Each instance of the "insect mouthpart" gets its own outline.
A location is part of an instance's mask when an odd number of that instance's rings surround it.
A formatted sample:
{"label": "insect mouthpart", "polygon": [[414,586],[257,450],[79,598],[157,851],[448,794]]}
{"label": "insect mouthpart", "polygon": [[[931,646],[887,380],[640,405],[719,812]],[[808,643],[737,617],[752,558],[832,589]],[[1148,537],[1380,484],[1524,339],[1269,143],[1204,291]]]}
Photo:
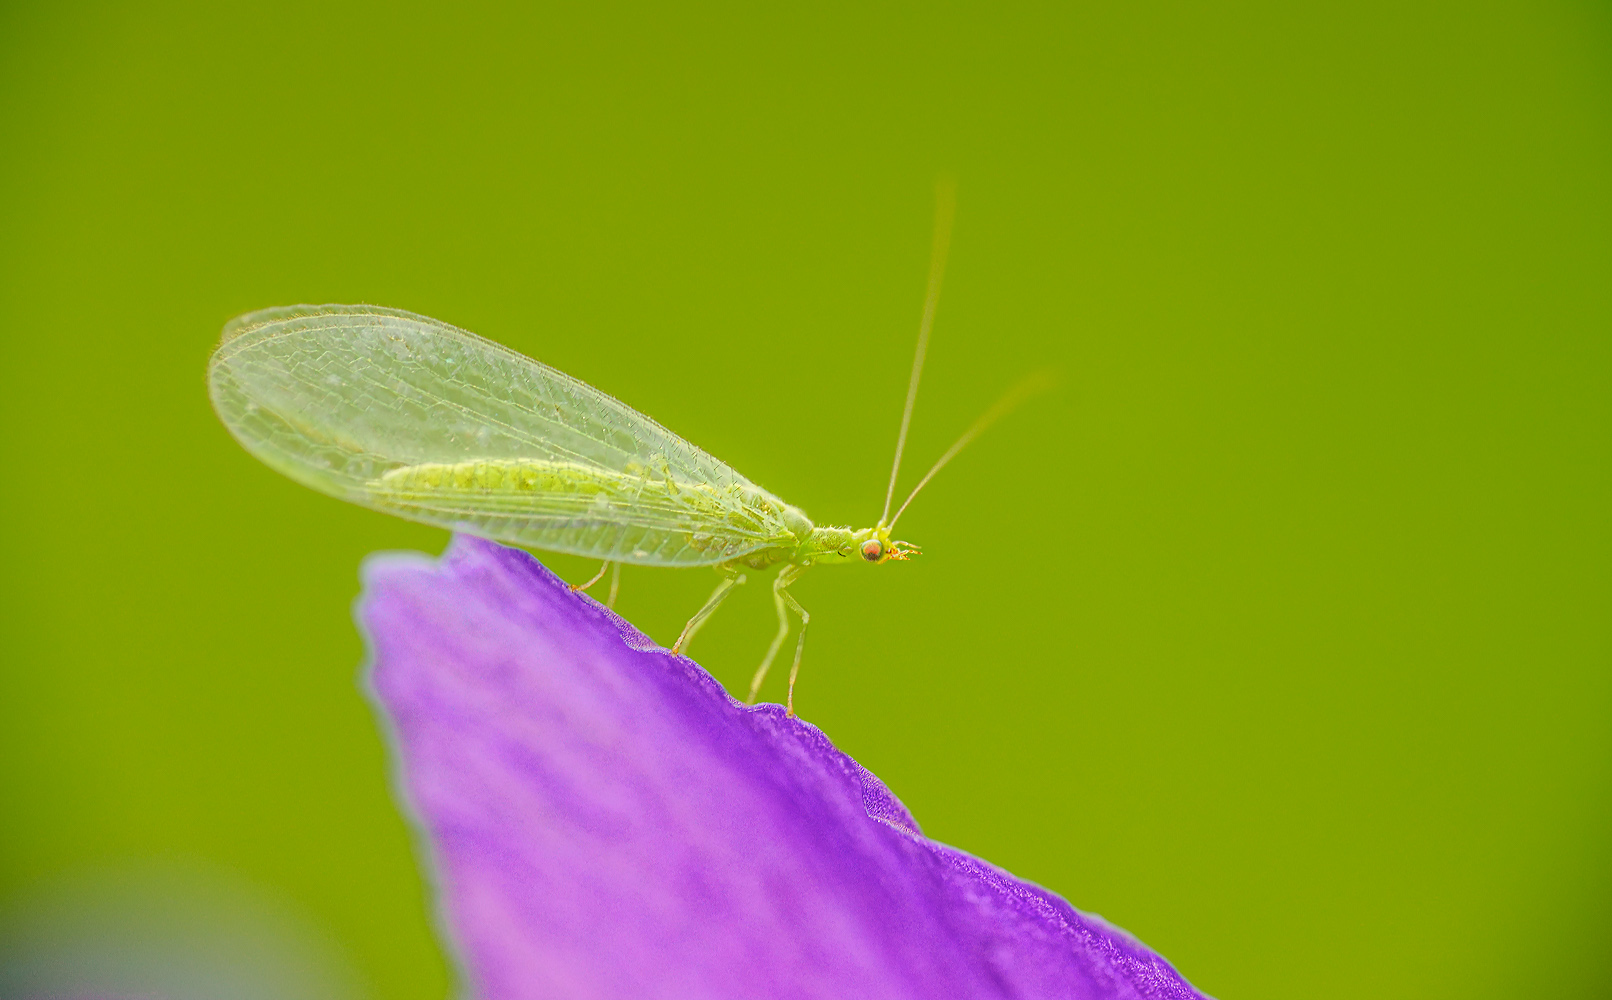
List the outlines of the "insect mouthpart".
{"label": "insect mouthpart", "polygon": [[892,541],[884,556],[886,560],[908,561],[912,555],[921,554],[921,548],[911,543],[900,541]]}

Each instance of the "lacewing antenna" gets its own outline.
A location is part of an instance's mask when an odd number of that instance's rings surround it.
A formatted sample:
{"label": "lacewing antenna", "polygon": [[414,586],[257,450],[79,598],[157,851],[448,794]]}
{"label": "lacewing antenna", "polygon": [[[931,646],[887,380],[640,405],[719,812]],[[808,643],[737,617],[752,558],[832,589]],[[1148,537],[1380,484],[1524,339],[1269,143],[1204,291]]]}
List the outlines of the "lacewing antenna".
{"label": "lacewing antenna", "polygon": [[905,403],[892,470],[880,524],[888,518],[907,436],[941,287],[948,252],[955,206],[955,182],[949,178],[943,178],[936,183],[936,207],[931,260],[925,303],[920,324],[920,330]]}
{"label": "lacewing antenna", "polygon": [[922,478],[907,497],[887,527],[893,531],[896,522],[922,488],[953,458],[991,425],[1006,415],[1030,398],[1053,387],[1056,383],[1056,377],[1048,370],[1031,374],[1011,388],[988,409],[941,457]]}

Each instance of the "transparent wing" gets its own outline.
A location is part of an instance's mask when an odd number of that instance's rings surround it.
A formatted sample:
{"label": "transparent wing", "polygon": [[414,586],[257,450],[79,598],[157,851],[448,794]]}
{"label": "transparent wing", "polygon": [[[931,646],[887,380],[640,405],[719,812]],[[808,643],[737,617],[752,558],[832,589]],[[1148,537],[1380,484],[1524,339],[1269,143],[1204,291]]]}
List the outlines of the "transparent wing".
{"label": "transparent wing", "polygon": [[208,369],[212,404],[231,433],[256,457],[299,482],[340,498],[432,524],[527,547],[651,565],[704,565],[791,542],[789,515],[797,513],[723,463],[606,394],[491,341],[424,316],[376,306],[287,306],[250,313],[228,323]]}

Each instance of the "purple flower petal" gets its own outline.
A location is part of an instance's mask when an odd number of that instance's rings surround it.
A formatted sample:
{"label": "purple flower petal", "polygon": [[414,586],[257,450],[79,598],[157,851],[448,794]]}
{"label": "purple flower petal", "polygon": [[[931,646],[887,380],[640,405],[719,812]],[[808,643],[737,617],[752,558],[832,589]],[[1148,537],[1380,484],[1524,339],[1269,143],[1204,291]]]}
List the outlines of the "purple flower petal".
{"label": "purple flower petal", "polygon": [[690,659],[669,654],[593,600],[575,594],[525,552],[461,536],[440,560],[388,555],[368,562],[359,618],[371,641],[373,691],[394,732],[402,790],[429,839],[447,927],[475,995],[484,999],[543,998],[1048,998],[1199,997],[1167,963],[1123,932],[972,856],[926,839],[896,796],[816,729],[774,705],[743,707]]}

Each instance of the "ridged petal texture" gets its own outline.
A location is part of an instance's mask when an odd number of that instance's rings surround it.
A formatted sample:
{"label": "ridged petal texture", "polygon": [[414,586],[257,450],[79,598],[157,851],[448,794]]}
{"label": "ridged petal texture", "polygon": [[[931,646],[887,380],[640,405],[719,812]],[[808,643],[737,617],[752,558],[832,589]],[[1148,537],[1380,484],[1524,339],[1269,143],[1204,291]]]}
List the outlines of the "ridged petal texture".
{"label": "ridged petal texture", "polygon": [[1198,994],[1164,960],[1124,933],[1057,897],[961,851],[927,839],[894,794],[817,729],[773,705],[743,707],[694,662],[659,648],[625,621],[566,586],[528,554],[460,535],[441,559],[390,554],[369,560],[358,615],[371,643],[370,684],[392,734],[399,784],[429,846],[443,919],[471,995],[482,1000],[719,998],[1196,998]]}

